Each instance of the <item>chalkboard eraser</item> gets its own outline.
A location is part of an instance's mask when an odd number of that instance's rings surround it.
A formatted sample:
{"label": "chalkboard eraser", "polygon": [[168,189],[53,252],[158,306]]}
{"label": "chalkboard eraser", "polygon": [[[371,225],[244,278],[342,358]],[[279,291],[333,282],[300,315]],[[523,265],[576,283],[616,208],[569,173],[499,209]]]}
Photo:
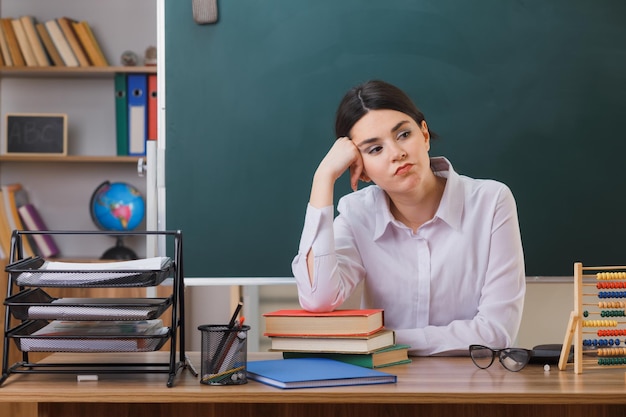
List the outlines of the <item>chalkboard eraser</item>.
{"label": "chalkboard eraser", "polygon": [[217,4],[217,0],[192,0],[192,9],[193,17],[194,21],[198,24],[208,24],[215,23],[218,18]]}
{"label": "chalkboard eraser", "polygon": [[80,382],[98,381],[98,375],[78,375],[77,377],[77,381]]}

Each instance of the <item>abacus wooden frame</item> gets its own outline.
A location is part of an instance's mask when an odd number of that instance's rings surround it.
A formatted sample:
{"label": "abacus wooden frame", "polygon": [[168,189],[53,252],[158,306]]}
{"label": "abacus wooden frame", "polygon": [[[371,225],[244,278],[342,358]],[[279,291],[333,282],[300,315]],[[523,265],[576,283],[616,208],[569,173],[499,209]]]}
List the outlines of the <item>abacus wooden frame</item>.
{"label": "abacus wooden frame", "polygon": [[572,342],[574,343],[574,372],[577,374],[583,374],[583,359],[583,297],[586,295],[583,288],[585,279],[595,278],[595,275],[585,275],[585,271],[594,271],[598,272],[605,271],[609,271],[613,272],[618,271],[626,272],[626,266],[583,266],[583,262],[576,262],[573,269],[574,275],[574,309],[570,314],[568,325],[563,344],[558,365],[560,370],[565,370],[567,366],[569,356]]}

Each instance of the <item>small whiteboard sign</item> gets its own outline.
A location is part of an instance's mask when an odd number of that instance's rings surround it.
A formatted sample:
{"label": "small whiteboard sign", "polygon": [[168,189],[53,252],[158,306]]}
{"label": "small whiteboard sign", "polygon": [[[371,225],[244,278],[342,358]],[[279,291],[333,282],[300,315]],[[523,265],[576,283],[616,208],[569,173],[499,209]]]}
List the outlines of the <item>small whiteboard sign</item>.
{"label": "small whiteboard sign", "polygon": [[10,113],[6,115],[5,125],[6,127],[5,154],[36,155],[52,155],[67,156],[67,114]]}

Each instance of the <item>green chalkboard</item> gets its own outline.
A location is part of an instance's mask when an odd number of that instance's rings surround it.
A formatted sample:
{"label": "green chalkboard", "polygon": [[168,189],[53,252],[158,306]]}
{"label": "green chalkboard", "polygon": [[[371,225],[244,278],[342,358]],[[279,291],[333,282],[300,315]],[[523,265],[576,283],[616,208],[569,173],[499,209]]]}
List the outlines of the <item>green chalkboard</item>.
{"label": "green chalkboard", "polygon": [[[186,277],[291,277],[290,263],[296,252],[313,171],[334,140],[333,129],[335,108],[346,89],[367,79],[380,78],[405,88],[425,114],[430,127],[442,137],[431,147],[431,154],[448,156],[458,172],[477,178],[494,178],[509,185],[517,200],[528,276],[570,276],[574,260],[593,265],[626,263],[626,192],[626,139],[623,132],[626,106],[626,2],[619,0],[453,0],[239,0],[219,2],[219,22],[208,26],[193,23],[191,2],[167,1],[165,14],[167,145],[166,152],[167,227],[184,231]],[[337,188],[337,196],[350,191],[345,176]]]}

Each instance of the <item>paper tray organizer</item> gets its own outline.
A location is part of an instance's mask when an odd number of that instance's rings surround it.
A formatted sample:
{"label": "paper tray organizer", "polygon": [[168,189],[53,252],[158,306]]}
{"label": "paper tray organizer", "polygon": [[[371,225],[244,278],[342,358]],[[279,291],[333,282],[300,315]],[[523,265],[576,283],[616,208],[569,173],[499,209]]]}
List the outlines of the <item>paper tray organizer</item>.
{"label": "paper tray organizer", "polygon": [[[197,376],[185,353],[184,299],[182,234],[180,230],[172,231],[35,231],[13,230],[8,264],[5,268],[8,278],[5,308],[4,346],[0,387],[11,374],[94,374],[162,373],[168,375],[166,385],[171,388],[178,372],[186,368]],[[151,236],[163,242],[163,249],[168,248],[173,257],[167,256],[116,262],[101,262],[95,259],[85,262],[65,262],[37,257],[24,257],[23,240],[37,234],[64,235],[73,239],[134,236],[140,238]],[[54,298],[41,287],[90,288],[129,287],[157,287],[167,279],[172,279],[172,285],[163,285],[170,293],[162,298],[83,297]],[[169,351],[169,359],[152,361],[118,361],[119,355],[103,356],[109,358],[95,361],[49,362],[47,358],[32,362],[29,352],[152,352],[162,348]],[[17,346],[22,360],[9,364],[10,351]]]}
{"label": "paper tray organizer", "polygon": [[56,298],[52,297],[40,288],[26,290],[7,298],[4,303],[9,309],[14,318],[21,320],[32,320],[41,319],[52,320],[56,319],[69,320],[148,320],[158,318],[172,303],[172,296],[165,298],[133,298],[117,299],[105,298],[96,300],[88,298]]}
{"label": "paper tray organizer", "polygon": [[91,270],[48,270],[44,269],[46,261],[40,257],[25,259],[8,266],[5,270],[15,278],[15,283],[20,286],[55,287],[146,287],[157,286],[172,274],[173,264],[170,260],[158,270],[117,270],[113,271]]}

